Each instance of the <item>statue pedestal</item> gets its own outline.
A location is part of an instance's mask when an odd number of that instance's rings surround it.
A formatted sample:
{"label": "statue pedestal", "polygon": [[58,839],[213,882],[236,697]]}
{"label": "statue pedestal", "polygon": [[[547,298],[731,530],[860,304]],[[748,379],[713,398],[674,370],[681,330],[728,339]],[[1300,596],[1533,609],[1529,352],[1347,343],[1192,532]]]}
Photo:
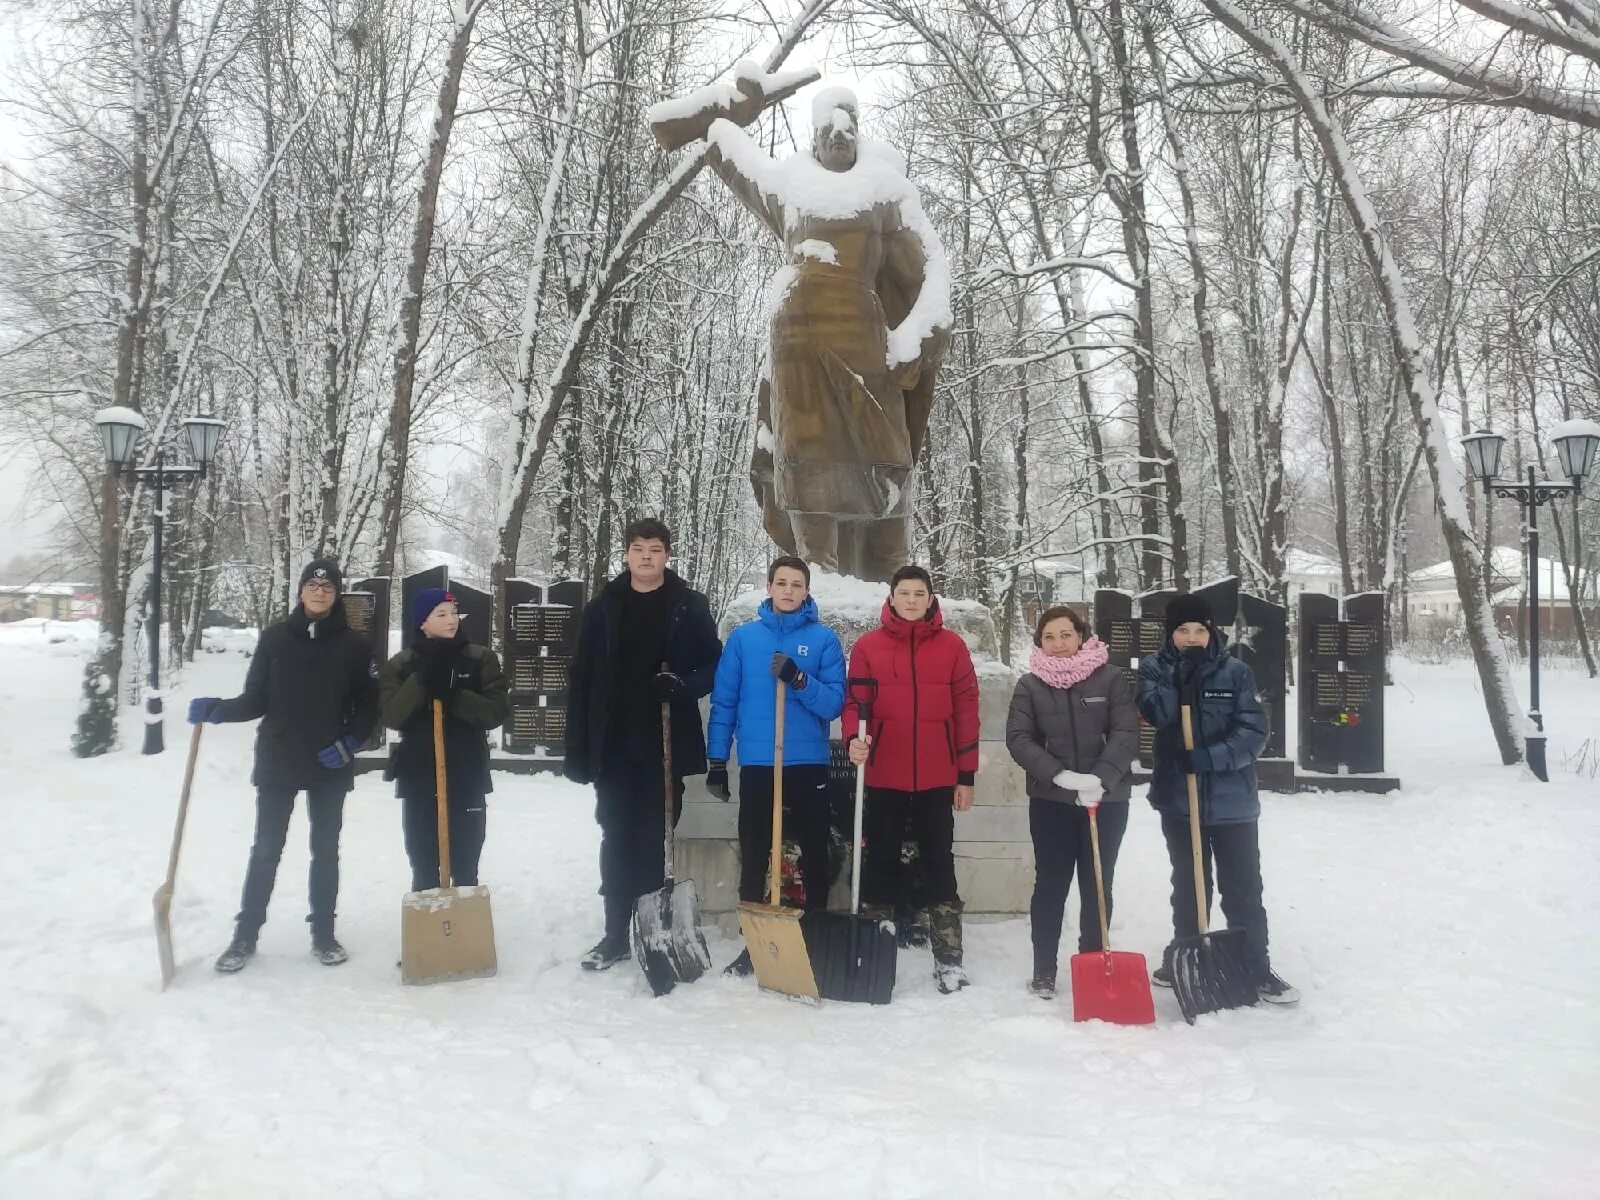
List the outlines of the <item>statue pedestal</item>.
{"label": "statue pedestal", "polygon": [[[998,661],[994,618],[988,607],[969,601],[941,601],[947,625],[963,635],[972,651],[980,686],[980,758],[973,809],[955,815],[955,864],[959,891],[969,917],[1011,917],[1027,913],[1033,884],[1033,859],[1024,773],[1009,756],[1004,740],[1007,711],[1019,672]],[[739,869],[737,759],[728,763],[736,797],[725,804],[706,792],[703,777],[687,779],[683,814],[676,835],[676,876],[695,880],[703,917],[734,934]],[[824,622],[839,635],[847,656],[856,638],[879,625],[879,612],[887,592],[886,586],[816,573],[812,590]],[[753,617],[765,593],[756,591],[737,597],[722,620],[721,636]],[[835,881],[828,906],[838,912],[849,909],[849,870],[847,864]]]}

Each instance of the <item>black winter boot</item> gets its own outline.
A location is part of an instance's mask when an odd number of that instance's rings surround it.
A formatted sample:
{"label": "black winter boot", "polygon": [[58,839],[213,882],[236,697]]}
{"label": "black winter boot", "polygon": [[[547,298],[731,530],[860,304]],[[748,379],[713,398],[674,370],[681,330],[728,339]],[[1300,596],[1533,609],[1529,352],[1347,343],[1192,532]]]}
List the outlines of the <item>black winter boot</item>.
{"label": "black winter boot", "polygon": [[256,951],[256,938],[237,933],[227,948],[214,963],[214,969],[220,973],[235,973],[241,970]]}
{"label": "black winter boot", "polygon": [[614,935],[608,934],[586,953],[580,961],[580,965],[585,971],[603,971],[632,957],[627,935]]}
{"label": "black winter boot", "polygon": [[311,954],[323,965],[330,966],[344,964],[348,959],[348,954],[331,931],[313,934]]}

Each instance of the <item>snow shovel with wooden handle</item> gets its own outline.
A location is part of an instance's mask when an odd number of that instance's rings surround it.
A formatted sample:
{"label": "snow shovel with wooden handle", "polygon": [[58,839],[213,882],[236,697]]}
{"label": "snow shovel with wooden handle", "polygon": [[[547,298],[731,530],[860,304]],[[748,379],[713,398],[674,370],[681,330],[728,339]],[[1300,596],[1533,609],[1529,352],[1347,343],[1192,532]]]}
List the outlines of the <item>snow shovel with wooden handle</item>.
{"label": "snow shovel with wooden handle", "polygon": [[[636,902],[631,928],[635,953],[654,996],[669,994],[678,983],[690,983],[700,978],[711,965],[710,953],[701,928],[701,913],[696,889],[692,880],[675,881],[674,812],[675,779],[673,773],[670,701],[661,702],[665,806],[664,883],[661,889],[641,895]],[[661,672],[666,672],[669,666],[663,662]]]}
{"label": "snow shovel with wooden handle", "polygon": [[[1208,931],[1208,904],[1204,870],[1197,779],[1193,771],[1185,770],[1186,779],[1198,934],[1175,940],[1171,953],[1171,970],[1174,991],[1186,1022],[1192,1025],[1199,1014],[1255,1005],[1259,999],[1246,966],[1244,930]],[[1192,697],[1185,697],[1180,712],[1185,752],[1194,751]]]}
{"label": "snow shovel with wooden handle", "polygon": [[738,919],[758,982],[762,988],[816,1003],[820,998],[801,925],[801,910],[781,907],[783,787],[783,749],[787,687],[777,679],[774,743],[772,837],[770,860],[770,903],[739,902]]}
{"label": "snow shovel with wooden handle", "polygon": [[[856,767],[851,897],[851,910],[849,914],[814,912],[803,918],[803,932],[821,999],[880,1004],[890,1003],[896,978],[898,942],[893,926],[860,914],[861,855],[865,782],[865,764]],[[864,734],[870,728],[870,704],[858,699],[859,725]],[[863,681],[851,680],[852,687]],[[808,892],[813,882],[807,879]]]}
{"label": "snow shovel with wooden handle", "polygon": [[176,973],[176,967],[171,935],[170,914],[176,874],[194,777],[203,724],[198,723],[193,726],[169,858],[169,864],[165,880],[155,891],[153,899],[154,916],[163,991],[169,986]]}
{"label": "snow shovel with wooden handle", "polygon": [[432,703],[440,887],[406,894],[402,903],[402,983],[425,984],[495,975],[497,964],[489,890],[486,886],[453,887],[451,868],[443,703],[435,698]]}
{"label": "snow shovel with wooden handle", "polygon": [[1098,804],[1088,808],[1102,950],[1074,955],[1070,962],[1075,1021],[1096,1019],[1124,1025],[1152,1024],[1155,1020],[1153,1000],[1146,961],[1141,953],[1110,950],[1108,919],[1097,819]]}

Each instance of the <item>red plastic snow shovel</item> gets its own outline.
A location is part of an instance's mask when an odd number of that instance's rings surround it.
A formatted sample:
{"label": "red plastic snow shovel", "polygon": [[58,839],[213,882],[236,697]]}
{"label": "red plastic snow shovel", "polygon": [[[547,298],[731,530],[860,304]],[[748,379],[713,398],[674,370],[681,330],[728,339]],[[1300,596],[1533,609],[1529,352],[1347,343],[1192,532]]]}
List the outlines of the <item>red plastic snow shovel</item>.
{"label": "red plastic snow shovel", "polygon": [[1115,1024],[1136,1025],[1155,1023],[1155,1016],[1147,966],[1144,956],[1136,952],[1112,951],[1109,946],[1108,923],[1097,820],[1097,805],[1088,808],[1102,950],[1073,955],[1070,965],[1075,1021],[1100,1020]]}
{"label": "red plastic snow shovel", "polygon": [[203,724],[196,723],[192,728],[191,738],[165,881],[156,890],[153,897],[153,905],[163,990],[169,986],[176,973],[176,967],[171,937],[170,913],[176,874],[189,804]]}

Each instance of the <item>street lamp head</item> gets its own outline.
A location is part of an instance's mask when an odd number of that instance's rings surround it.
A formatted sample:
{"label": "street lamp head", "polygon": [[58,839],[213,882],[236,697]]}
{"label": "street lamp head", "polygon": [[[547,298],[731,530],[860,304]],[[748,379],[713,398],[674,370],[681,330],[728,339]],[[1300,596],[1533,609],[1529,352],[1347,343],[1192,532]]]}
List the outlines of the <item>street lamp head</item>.
{"label": "street lamp head", "polygon": [[1552,438],[1563,473],[1576,485],[1581,486],[1582,481],[1593,471],[1600,448],[1600,423],[1590,420],[1572,420],[1560,424],[1552,430]]}
{"label": "street lamp head", "polygon": [[126,407],[113,407],[99,411],[94,419],[101,436],[106,465],[117,471],[133,462],[138,441],[145,428],[145,421],[139,413]]}
{"label": "street lamp head", "polygon": [[192,456],[203,471],[208,468],[214,459],[226,423],[220,419],[206,414],[186,419],[183,424]]}
{"label": "street lamp head", "polygon": [[1499,435],[1481,430],[1460,438],[1471,471],[1482,482],[1486,483],[1498,475],[1502,450],[1505,439]]}

